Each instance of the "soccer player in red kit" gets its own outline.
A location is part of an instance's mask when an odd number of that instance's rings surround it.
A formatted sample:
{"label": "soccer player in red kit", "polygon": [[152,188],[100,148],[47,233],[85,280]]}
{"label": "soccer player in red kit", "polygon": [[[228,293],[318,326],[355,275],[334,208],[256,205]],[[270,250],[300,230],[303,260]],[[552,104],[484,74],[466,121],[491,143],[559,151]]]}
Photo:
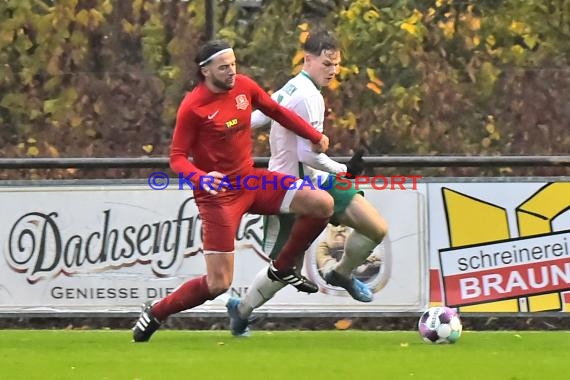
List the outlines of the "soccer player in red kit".
{"label": "soccer player in red kit", "polygon": [[[133,329],[134,342],[146,342],[168,316],[197,306],[226,292],[232,283],[234,266],[234,240],[241,218],[245,213],[266,214],[292,213],[298,215],[289,238],[275,261],[269,264],[268,274],[272,279],[294,286],[300,291],[314,293],[318,291],[317,285],[298,273],[295,267],[297,260],[325,228],[333,211],[333,198],[325,191],[302,185],[302,180],[283,174],[253,167],[250,118],[253,109],[257,108],[280,124],[312,142],[316,151],[325,151],[328,147],[328,138],[313,128],[297,114],[277,104],[252,79],[236,73],[236,61],[233,49],[224,41],[209,41],[200,48],[196,60],[202,80],[193,91],[186,95],[179,108],[170,154],[171,170],[181,174],[193,184],[195,200],[202,220],[203,236],[203,249],[207,271],[206,275],[185,282],[172,293],[159,301],[146,303]],[[240,182],[247,177],[247,183]],[[187,158],[192,154],[192,162]]]}

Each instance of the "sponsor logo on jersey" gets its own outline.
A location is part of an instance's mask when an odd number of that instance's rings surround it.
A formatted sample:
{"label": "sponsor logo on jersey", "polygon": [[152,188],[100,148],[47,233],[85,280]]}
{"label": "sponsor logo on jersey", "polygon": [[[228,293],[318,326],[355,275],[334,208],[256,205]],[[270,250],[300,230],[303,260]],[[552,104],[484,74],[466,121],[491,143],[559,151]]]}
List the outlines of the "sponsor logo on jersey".
{"label": "sponsor logo on jersey", "polygon": [[231,128],[237,125],[238,124],[238,120],[239,119],[235,118],[234,119],[227,121],[225,124],[227,128]]}

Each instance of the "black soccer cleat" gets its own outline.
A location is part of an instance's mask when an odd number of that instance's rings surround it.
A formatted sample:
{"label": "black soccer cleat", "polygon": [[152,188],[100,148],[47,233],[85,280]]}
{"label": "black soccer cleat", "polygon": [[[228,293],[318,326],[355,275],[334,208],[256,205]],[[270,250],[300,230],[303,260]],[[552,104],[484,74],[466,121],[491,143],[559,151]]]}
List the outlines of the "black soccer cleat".
{"label": "black soccer cleat", "polygon": [[158,330],[161,324],[152,314],[152,308],[153,302],[149,301],[144,304],[140,315],[135,325],[132,329],[133,333],[133,342],[148,342],[153,334]]}
{"label": "black soccer cleat", "polygon": [[295,267],[290,269],[279,271],[274,266],[274,261],[272,261],[268,269],[268,276],[271,280],[280,282],[291,285],[301,292],[310,293],[317,293],[319,290],[318,286],[299,273],[298,274]]}

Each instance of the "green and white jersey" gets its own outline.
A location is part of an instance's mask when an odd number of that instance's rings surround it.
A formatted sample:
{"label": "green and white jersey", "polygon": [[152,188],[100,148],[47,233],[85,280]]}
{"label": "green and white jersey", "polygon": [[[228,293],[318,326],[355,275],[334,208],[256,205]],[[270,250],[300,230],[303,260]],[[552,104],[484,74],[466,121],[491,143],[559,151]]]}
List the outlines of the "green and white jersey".
{"label": "green and white jersey", "polygon": [[[269,163],[269,170],[276,171],[300,177],[309,176],[313,181],[317,181],[318,176],[321,184],[327,178],[329,173],[335,174],[347,171],[346,165],[336,162],[323,153],[317,153],[312,150],[312,143],[308,140],[296,135],[293,131],[288,130],[275,121],[270,119],[258,110],[252,114],[251,123],[253,128],[259,127],[271,121],[270,140],[271,157]],[[272,98],[282,105],[298,114],[317,130],[323,132],[325,109],[324,100],[319,88],[312,80],[308,74],[303,71],[288,81],[283,87],[273,94]]]}

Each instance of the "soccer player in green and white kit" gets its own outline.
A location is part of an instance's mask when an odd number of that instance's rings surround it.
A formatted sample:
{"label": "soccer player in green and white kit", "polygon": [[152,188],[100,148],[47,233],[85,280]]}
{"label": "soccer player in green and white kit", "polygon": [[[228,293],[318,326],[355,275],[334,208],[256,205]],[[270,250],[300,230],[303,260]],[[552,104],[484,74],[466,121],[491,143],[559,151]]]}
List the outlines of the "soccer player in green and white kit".
{"label": "soccer player in green and white kit", "polygon": [[[332,195],[335,203],[333,216],[329,222],[348,226],[355,229],[346,240],[344,256],[331,270],[323,274],[326,283],[344,288],[355,299],[362,302],[372,302],[373,294],[367,285],[355,278],[353,271],[366,260],[374,248],[381,243],[387,232],[387,224],[380,214],[361,194],[352,188],[340,190],[336,184],[335,176],[340,173],[346,173],[350,176],[359,175],[363,170],[362,153],[356,153],[346,165],[336,162],[323,153],[314,153],[311,148],[311,142],[294,134],[266,116],[259,111],[252,113],[252,127],[260,126],[271,122],[270,140],[271,150],[269,169],[304,178],[310,177],[314,184],[319,184]],[[305,55],[302,72],[290,80],[272,96],[278,103],[292,110],[306,120],[318,131],[323,132],[325,105],[320,89],[330,83],[338,72],[341,54],[336,38],[326,31],[310,33],[303,47]],[[233,336],[245,336],[249,334],[249,317],[254,309],[259,307],[273,297],[285,284],[272,276],[265,268],[256,276],[244,299],[231,297],[226,305],[230,316],[230,325]],[[294,215],[268,216],[266,223],[264,250],[273,259],[288,236],[290,227],[294,220]]]}

